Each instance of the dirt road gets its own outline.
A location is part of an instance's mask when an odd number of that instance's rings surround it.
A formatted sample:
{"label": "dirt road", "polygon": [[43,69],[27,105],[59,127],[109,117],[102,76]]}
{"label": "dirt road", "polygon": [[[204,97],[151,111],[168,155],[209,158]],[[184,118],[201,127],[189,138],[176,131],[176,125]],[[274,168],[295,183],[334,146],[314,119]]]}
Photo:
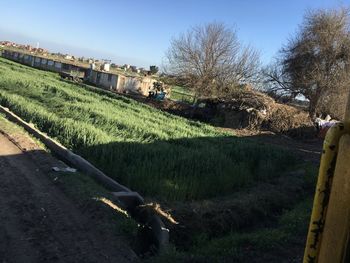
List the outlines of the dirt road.
{"label": "dirt road", "polygon": [[117,237],[109,230],[102,232],[94,227],[98,224],[98,218],[94,219],[83,214],[72,201],[49,180],[47,174],[53,165],[61,165],[52,156],[42,151],[23,151],[0,133],[0,263],[35,262],[129,262],[137,260],[135,255],[121,237]]}

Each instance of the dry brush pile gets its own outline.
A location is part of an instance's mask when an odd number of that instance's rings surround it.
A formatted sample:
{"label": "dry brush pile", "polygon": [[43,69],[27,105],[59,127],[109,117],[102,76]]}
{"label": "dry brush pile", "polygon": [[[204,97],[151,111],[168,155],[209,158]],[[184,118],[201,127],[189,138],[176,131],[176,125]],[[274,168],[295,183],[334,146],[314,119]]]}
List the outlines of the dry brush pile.
{"label": "dry brush pile", "polygon": [[239,129],[243,128],[253,130],[268,130],[277,133],[281,133],[296,137],[306,137],[314,134],[314,125],[307,112],[289,105],[278,103],[271,97],[263,93],[252,90],[240,90],[229,97],[224,99],[211,99],[203,101],[207,104],[212,104],[211,107],[215,107],[216,111],[215,115],[222,118],[222,125],[225,127]]}

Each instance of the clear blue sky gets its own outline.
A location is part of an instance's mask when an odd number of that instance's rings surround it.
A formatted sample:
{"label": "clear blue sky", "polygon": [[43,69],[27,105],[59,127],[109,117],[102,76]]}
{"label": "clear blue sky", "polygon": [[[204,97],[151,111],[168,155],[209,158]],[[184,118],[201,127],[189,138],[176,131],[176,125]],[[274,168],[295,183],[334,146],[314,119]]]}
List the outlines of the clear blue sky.
{"label": "clear blue sky", "polygon": [[38,40],[41,46],[50,50],[102,58],[110,58],[118,64],[126,63],[147,66],[151,64],[160,64],[171,39],[195,25],[214,21],[223,22],[228,26],[237,28],[239,39],[246,44],[250,44],[260,50],[263,62],[267,64],[280,48],[295,31],[302,20],[303,15],[308,8],[320,8],[335,7],[341,5],[350,6],[350,0],[295,0],[291,1],[277,0],[210,0],[122,0],[94,0],[49,0],[0,0],[0,40],[10,40],[35,45]]}

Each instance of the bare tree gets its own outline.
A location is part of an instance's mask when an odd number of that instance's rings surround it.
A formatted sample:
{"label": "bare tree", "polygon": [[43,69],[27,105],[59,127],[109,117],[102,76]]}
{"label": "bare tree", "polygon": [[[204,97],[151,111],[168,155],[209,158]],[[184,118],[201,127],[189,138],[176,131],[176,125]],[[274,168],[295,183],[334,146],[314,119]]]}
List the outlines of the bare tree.
{"label": "bare tree", "polygon": [[253,80],[257,75],[259,64],[259,55],[252,47],[243,47],[238,40],[235,32],[221,23],[212,23],[202,26],[198,26],[193,28],[178,38],[173,39],[170,47],[167,53],[167,62],[166,69],[167,73],[177,77],[188,87],[193,89],[197,96],[221,96],[228,93],[239,85]]}
{"label": "bare tree", "polygon": [[267,66],[262,69],[263,81],[263,90],[267,92],[271,96],[277,100],[282,97],[289,96],[292,98],[298,95],[302,91],[297,91],[297,89],[292,86],[290,80],[289,75],[284,72],[282,63],[280,60],[276,59],[274,62]]}
{"label": "bare tree", "polygon": [[[311,116],[315,116],[316,112],[325,111],[332,112],[340,118],[345,108],[341,100],[345,100],[347,91],[350,83],[350,48],[349,13],[347,9],[343,8],[331,10],[316,10],[307,12],[296,36],[289,40],[288,44],[280,51],[281,57],[276,63],[265,70],[265,74],[268,82],[272,83],[271,89],[279,90],[285,93],[289,93],[293,96],[300,94],[304,95],[310,102],[309,111]],[[335,105],[335,97],[340,101]]]}

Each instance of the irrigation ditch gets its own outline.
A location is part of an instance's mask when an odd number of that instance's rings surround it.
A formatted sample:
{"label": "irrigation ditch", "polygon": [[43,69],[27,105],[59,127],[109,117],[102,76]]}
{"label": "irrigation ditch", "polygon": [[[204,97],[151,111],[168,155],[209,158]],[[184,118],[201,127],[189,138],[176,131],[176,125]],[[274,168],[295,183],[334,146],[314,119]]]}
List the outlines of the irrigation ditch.
{"label": "irrigation ditch", "polygon": [[167,250],[169,243],[169,231],[155,211],[151,211],[149,207],[145,203],[143,197],[138,193],[133,191],[125,186],[120,184],[105,174],[89,162],[80,156],[76,154],[37,129],[33,126],[19,117],[8,109],[0,105],[0,112],[4,114],[11,121],[22,127],[30,134],[39,140],[56,156],[63,161],[71,165],[87,175],[92,177],[96,182],[104,186],[112,194],[114,202],[123,209],[140,225],[138,239],[139,237],[142,248],[139,248],[140,252],[145,253],[159,253]]}

